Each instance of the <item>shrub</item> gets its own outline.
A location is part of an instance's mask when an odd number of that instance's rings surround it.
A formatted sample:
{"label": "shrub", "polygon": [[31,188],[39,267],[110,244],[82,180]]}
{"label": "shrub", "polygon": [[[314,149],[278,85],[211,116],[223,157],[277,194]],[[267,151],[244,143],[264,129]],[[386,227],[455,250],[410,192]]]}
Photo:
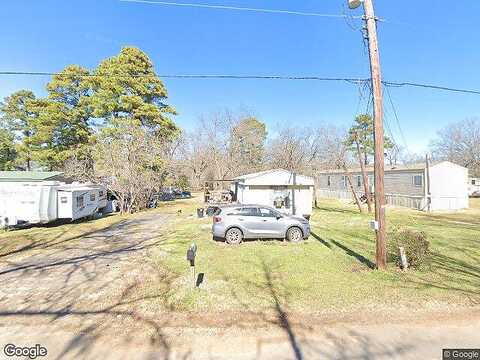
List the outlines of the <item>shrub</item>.
{"label": "shrub", "polygon": [[399,247],[403,247],[405,251],[409,267],[416,268],[420,268],[426,265],[430,258],[430,250],[429,248],[430,244],[425,233],[420,231],[406,228],[394,229],[389,235],[388,242],[388,251],[389,261],[396,262],[400,267],[401,261],[399,251]]}

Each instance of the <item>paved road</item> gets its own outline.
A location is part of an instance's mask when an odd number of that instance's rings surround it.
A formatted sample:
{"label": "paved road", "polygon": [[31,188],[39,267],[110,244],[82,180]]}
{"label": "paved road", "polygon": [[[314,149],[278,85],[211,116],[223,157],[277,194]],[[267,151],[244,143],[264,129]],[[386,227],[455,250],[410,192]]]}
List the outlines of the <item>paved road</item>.
{"label": "paved road", "polygon": [[2,339],[7,339],[15,344],[40,343],[49,349],[49,359],[163,359],[178,360],[182,359],[209,360],[259,360],[274,359],[279,360],[322,359],[343,360],[376,359],[380,360],[403,359],[419,360],[441,359],[441,349],[446,348],[478,348],[480,343],[480,325],[477,318],[476,322],[450,321],[446,323],[362,325],[347,324],[312,328],[307,332],[292,328],[293,337],[281,328],[254,329],[250,328],[184,328],[180,329],[162,328],[162,335],[167,341],[163,344],[123,339],[119,341],[114,338],[106,336],[99,337],[87,330],[79,333],[62,331],[50,332],[50,327],[35,327],[27,331],[29,342],[25,338],[25,326],[12,326],[2,330]]}

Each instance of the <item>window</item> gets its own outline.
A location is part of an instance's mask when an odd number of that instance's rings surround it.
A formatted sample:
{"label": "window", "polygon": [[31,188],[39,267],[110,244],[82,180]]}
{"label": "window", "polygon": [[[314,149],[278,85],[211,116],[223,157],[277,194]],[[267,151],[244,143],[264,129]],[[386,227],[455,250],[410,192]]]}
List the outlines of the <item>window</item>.
{"label": "window", "polygon": [[341,186],[344,188],[348,187],[347,186],[347,176],[342,176],[342,181]]}
{"label": "window", "polygon": [[284,198],[282,197],[277,197],[274,201],[274,207],[279,209],[283,207],[284,205]]}
{"label": "window", "polygon": [[254,207],[247,207],[243,208],[237,208],[228,215],[248,216],[259,216],[258,211],[258,209]]}
{"label": "window", "polygon": [[67,197],[64,196],[60,198],[62,204],[64,204],[68,202]]}
{"label": "window", "polygon": [[473,185],[477,184],[476,183],[476,182],[473,178],[471,181],[472,186]]}
{"label": "window", "polygon": [[414,185],[417,187],[419,187],[423,185],[423,176],[421,175],[415,175],[413,178]]}
{"label": "window", "polygon": [[101,190],[99,192],[99,197],[103,197],[104,196],[104,192],[105,191]]}
{"label": "window", "polygon": [[361,176],[357,176],[357,187],[361,187]]}
{"label": "window", "polygon": [[331,176],[327,176],[327,186],[330,187],[331,185]]}
{"label": "window", "polygon": [[271,217],[276,218],[280,214],[270,209],[264,208],[260,208],[259,211],[261,216],[264,217]]}
{"label": "window", "polygon": [[91,193],[93,194],[90,194],[90,201],[95,201],[95,197],[96,199],[95,194]]}
{"label": "window", "polygon": [[84,199],[83,195],[81,196],[77,196],[76,198],[77,206],[78,208],[83,207],[84,207]]}

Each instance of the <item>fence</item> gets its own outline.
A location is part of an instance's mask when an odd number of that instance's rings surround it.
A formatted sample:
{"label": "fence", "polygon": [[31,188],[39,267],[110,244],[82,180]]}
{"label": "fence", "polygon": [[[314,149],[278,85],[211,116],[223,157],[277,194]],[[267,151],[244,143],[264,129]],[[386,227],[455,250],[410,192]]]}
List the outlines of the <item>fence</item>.
{"label": "fence", "polygon": [[[426,210],[426,199],[422,196],[414,196],[395,194],[386,194],[386,204],[391,205],[411,208],[419,210]],[[317,189],[316,192],[318,198],[332,198],[345,200],[349,200],[353,201],[353,197],[350,191],[334,190],[321,189]],[[359,197],[363,195],[363,192],[358,192]]]}

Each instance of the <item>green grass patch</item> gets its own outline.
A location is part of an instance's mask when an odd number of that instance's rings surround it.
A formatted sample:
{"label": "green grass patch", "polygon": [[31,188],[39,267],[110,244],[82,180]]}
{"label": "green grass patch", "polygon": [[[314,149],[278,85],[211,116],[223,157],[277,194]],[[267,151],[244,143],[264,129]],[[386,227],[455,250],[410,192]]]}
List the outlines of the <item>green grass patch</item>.
{"label": "green grass patch", "polygon": [[[480,275],[480,205],[474,200],[472,209],[450,214],[444,213],[430,214],[407,209],[389,208],[387,212],[388,226],[406,226],[425,232],[431,244],[432,258],[430,266],[423,270],[402,272],[390,263],[387,271],[373,270],[375,255],[375,237],[368,226],[373,214],[359,214],[355,207],[331,200],[322,200],[312,216],[311,222],[313,233],[309,240],[299,244],[277,241],[247,241],[238,246],[229,246],[221,242],[213,241],[210,232],[211,219],[197,219],[195,214],[196,202],[190,199],[156,211],[171,211],[180,210],[165,242],[149,254],[156,267],[173,275],[176,279],[169,294],[173,308],[188,311],[220,311],[231,310],[262,311],[278,304],[293,310],[314,312],[348,310],[371,308],[424,307],[442,305],[467,305],[479,301]],[[197,273],[204,273],[204,281],[198,289],[192,289],[189,268],[186,258],[186,250],[193,241],[198,245]]]}
{"label": "green grass patch", "polygon": [[98,231],[105,230],[118,224],[127,219],[127,217],[116,215],[111,215],[99,219],[78,221],[61,224],[57,223],[34,226],[23,229],[13,229],[5,230],[0,233],[0,257],[21,253],[27,251],[34,251],[43,249],[49,247],[61,246],[63,244],[70,244],[76,241],[81,241],[82,238]]}

